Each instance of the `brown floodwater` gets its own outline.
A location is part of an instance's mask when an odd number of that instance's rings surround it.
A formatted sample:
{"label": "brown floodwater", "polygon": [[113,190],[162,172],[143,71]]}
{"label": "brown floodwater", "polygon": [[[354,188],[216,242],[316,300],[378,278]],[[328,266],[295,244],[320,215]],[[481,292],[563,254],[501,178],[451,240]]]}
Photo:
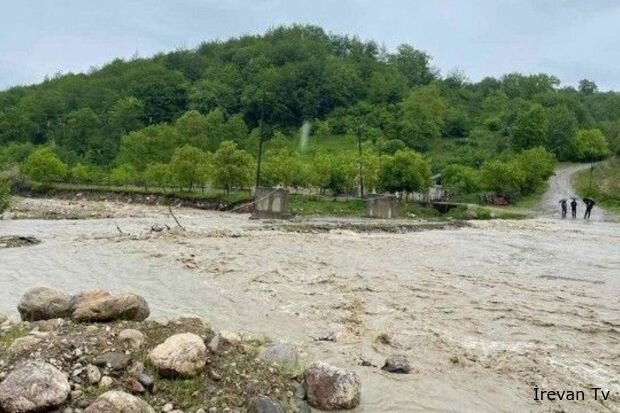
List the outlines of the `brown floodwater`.
{"label": "brown floodwater", "polygon": [[[363,381],[362,403],[356,412],[448,412],[581,411],[620,412],[620,224],[550,219],[478,222],[469,227],[394,234],[340,230],[297,233],[278,229],[278,224],[249,221],[248,216],[178,209],[178,217],[188,231],[180,231],[162,207],[135,207],[132,213],[110,219],[58,220],[0,220],[0,235],[35,235],[42,243],[22,248],[0,249],[0,312],[16,317],[16,303],[29,287],[49,286],[73,292],[96,287],[142,294],[150,304],[153,318],[164,319],[190,313],[207,317],[215,328],[239,331],[289,341],[299,346],[304,362],[321,359],[358,371]],[[612,391],[612,400],[601,402],[534,402],[534,386],[551,390],[587,390],[594,385]],[[406,354],[414,370],[408,375],[392,375],[379,370],[386,357],[392,354]],[[169,225],[173,230],[150,233],[152,224]]]}

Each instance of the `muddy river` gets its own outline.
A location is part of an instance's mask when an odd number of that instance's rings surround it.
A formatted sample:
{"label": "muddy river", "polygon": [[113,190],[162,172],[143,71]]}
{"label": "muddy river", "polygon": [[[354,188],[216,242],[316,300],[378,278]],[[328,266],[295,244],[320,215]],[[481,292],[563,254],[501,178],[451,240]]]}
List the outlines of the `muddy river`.
{"label": "muddy river", "polygon": [[[51,286],[73,292],[93,287],[140,293],[150,302],[153,318],[166,318],[191,313],[207,317],[216,328],[234,330],[290,341],[299,346],[304,360],[324,359],[359,372],[363,381],[363,401],[357,412],[400,412],[433,411],[449,412],[580,411],[620,412],[620,224],[563,220],[545,218],[521,221],[485,221],[468,227],[395,234],[337,230],[316,233],[284,231],[276,225],[248,221],[248,216],[178,209],[179,221],[188,229],[182,232],[163,208],[102,204],[95,207],[115,216],[107,219],[55,220],[20,219],[0,221],[0,235],[29,235],[41,239],[41,244],[19,248],[0,249],[0,312],[16,317],[15,307],[22,293],[33,286]],[[613,391],[609,401],[559,402],[534,402],[534,386],[551,390],[586,390],[594,386]],[[411,375],[390,375],[379,370],[386,356],[406,353],[414,369]],[[54,200],[21,200],[32,208],[38,202],[42,208],[92,208]],[[150,232],[152,224],[171,226],[171,231]]]}

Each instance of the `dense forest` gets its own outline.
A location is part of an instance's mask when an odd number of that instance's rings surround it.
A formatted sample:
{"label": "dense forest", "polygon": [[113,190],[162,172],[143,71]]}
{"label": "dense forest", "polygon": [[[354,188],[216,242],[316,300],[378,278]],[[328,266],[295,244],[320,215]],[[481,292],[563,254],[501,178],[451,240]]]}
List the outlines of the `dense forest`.
{"label": "dense forest", "polygon": [[227,190],[251,187],[261,135],[265,141],[264,184],[312,187],[342,192],[351,191],[363,179],[368,190],[409,191],[423,189],[432,172],[443,172],[448,186],[459,192],[526,193],[549,175],[555,160],[587,161],[600,159],[620,150],[620,93],[598,91],[594,81],[583,79],[577,88],[562,86],[557,78],[547,74],[509,74],[472,83],[460,72],[443,75],[433,68],[430,55],[405,44],[390,52],[373,42],[332,34],[313,26],[278,27],[260,36],[245,36],[222,42],[207,42],[192,50],[180,50],[147,58],[117,60],[83,74],[57,75],[37,85],[14,87],[0,93],[0,171],[17,164],[32,180],[44,182],[63,181],[183,187],[189,190],[206,182]]}

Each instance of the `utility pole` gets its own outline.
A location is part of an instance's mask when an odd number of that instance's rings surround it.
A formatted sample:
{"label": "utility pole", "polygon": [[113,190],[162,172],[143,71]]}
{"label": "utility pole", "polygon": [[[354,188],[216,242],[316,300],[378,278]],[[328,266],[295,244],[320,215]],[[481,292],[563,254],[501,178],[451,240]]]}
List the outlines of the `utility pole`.
{"label": "utility pole", "polygon": [[260,185],[261,166],[263,149],[264,133],[264,116],[265,96],[265,92],[263,92],[262,100],[261,105],[261,114],[259,124],[259,145],[257,163],[256,181],[256,185],[255,192],[257,191]]}

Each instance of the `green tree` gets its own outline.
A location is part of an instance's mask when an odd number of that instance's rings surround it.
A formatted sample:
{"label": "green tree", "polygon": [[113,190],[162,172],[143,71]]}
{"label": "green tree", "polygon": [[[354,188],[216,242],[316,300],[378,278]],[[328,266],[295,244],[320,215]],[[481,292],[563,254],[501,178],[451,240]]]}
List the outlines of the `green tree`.
{"label": "green tree", "polygon": [[112,184],[122,186],[127,186],[131,184],[135,184],[138,179],[139,174],[133,166],[128,164],[121,164],[110,171],[109,179]]}
{"label": "green tree", "polygon": [[578,122],[574,113],[565,105],[560,105],[551,108],[548,112],[548,147],[556,156],[560,160],[567,160],[571,158],[572,154],[572,139],[578,127]]}
{"label": "green tree", "polygon": [[396,152],[393,156],[386,157],[382,161],[380,175],[380,186],[385,190],[391,192],[423,192],[427,190],[430,185],[431,171],[430,166],[420,153],[410,150],[401,150]]}
{"label": "green tree", "polygon": [[191,192],[195,184],[203,184],[207,178],[206,174],[207,170],[208,160],[206,154],[198,148],[188,145],[175,149],[170,165],[170,170],[180,187],[186,188]]}
{"label": "green tree", "polygon": [[531,108],[519,116],[514,129],[512,139],[514,147],[518,149],[527,149],[538,146],[542,146],[547,147],[548,143],[547,137],[548,131],[548,121],[545,109],[540,104],[534,104]]}
{"label": "green tree", "polygon": [[406,142],[409,146],[418,150],[426,150],[431,140],[440,137],[447,112],[448,106],[446,101],[441,95],[439,88],[435,84],[414,89],[401,105],[401,120],[400,124],[402,140]]}
{"label": "green tree", "polygon": [[172,177],[170,165],[163,163],[151,163],[147,165],[147,166],[143,174],[143,178],[146,184],[149,185],[164,189],[164,190],[169,187],[172,181]]}
{"label": "green tree", "polygon": [[82,108],[68,114],[65,120],[61,138],[59,144],[69,151],[73,151],[80,156],[86,155],[89,152],[102,152],[108,148],[102,147],[103,143],[100,138],[101,134],[101,123],[98,117],[92,109],[88,108]]}
{"label": "green tree", "polygon": [[483,164],[480,171],[480,181],[482,188],[500,195],[509,197],[519,193],[526,180],[526,174],[519,163],[513,162],[505,162],[497,160],[491,160]]}
{"label": "green tree", "polygon": [[119,137],[133,131],[140,129],[144,126],[145,108],[143,102],[134,97],[125,97],[118,100],[107,112],[107,124],[109,132],[114,136]]}
{"label": "green tree", "polygon": [[374,72],[369,82],[368,91],[369,100],[373,103],[380,104],[391,104],[400,102],[407,92],[408,88],[408,81],[406,77],[395,68],[389,67],[384,70]]}
{"label": "green tree", "polygon": [[480,180],[478,171],[476,169],[466,166],[455,164],[453,164],[446,167],[442,172],[443,184],[449,190],[458,194],[469,194],[477,192],[480,190]]}
{"label": "green tree", "polygon": [[82,163],[79,163],[71,168],[70,172],[71,180],[76,183],[83,183],[81,184],[90,183],[95,183],[95,175],[90,166]]}
{"label": "green tree", "polygon": [[62,181],[67,176],[68,170],[67,166],[50,147],[42,147],[33,152],[27,159],[22,166],[22,171],[28,178],[34,182],[43,183],[50,183]]}
{"label": "green tree", "polygon": [[119,157],[120,164],[130,164],[137,172],[142,172],[149,163],[167,163],[170,159],[174,150],[177,145],[178,138],[176,129],[169,125],[162,124],[150,126],[141,130],[129,133],[121,138],[121,147]]}
{"label": "green tree", "polygon": [[403,44],[398,47],[398,52],[388,56],[388,62],[396,67],[408,80],[410,86],[414,86],[428,84],[437,77],[436,71],[430,67],[430,63],[431,57],[426,53],[416,50],[412,46]]}
{"label": "green tree", "polygon": [[584,79],[579,82],[579,86],[578,87],[580,92],[587,95],[590,95],[597,92],[598,88],[595,82],[587,79]]}
{"label": "green tree", "polygon": [[295,187],[306,186],[308,182],[305,165],[296,152],[286,148],[268,151],[265,155],[264,171],[264,183],[275,186],[280,185],[286,188],[291,187]]}
{"label": "green tree", "polygon": [[207,145],[207,129],[210,127],[209,122],[206,117],[201,114],[198,111],[192,110],[187,112],[177,120],[175,124],[178,134],[180,144],[185,144],[193,146],[197,148],[205,148]]}
{"label": "green tree", "polygon": [[238,148],[236,143],[229,141],[223,141],[213,156],[214,175],[216,184],[228,193],[234,188],[248,188],[251,184],[255,164],[251,155],[247,152]]}
{"label": "green tree", "polygon": [[381,165],[379,155],[372,150],[364,149],[362,152],[361,160],[362,172],[361,176],[362,176],[366,194],[374,190],[378,189],[379,183],[379,179],[380,167]]}
{"label": "green tree", "polygon": [[521,187],[521,192],[525,194],[533,192],[542,187],[544,183],[554,172],[556,161],[554,155],[546,150],[542,147],[538,147],[523,151],[514,157],[512,162],[516,163],[518,169],[523,170],[525,178]]}
{"label": "green tree", "polygon": [[608,143],[603,133],[598,129],[590,129],[586,130],[578,130],[573,139],[574,160],[585,161],[594,161],[606,158],[611,154]]}

